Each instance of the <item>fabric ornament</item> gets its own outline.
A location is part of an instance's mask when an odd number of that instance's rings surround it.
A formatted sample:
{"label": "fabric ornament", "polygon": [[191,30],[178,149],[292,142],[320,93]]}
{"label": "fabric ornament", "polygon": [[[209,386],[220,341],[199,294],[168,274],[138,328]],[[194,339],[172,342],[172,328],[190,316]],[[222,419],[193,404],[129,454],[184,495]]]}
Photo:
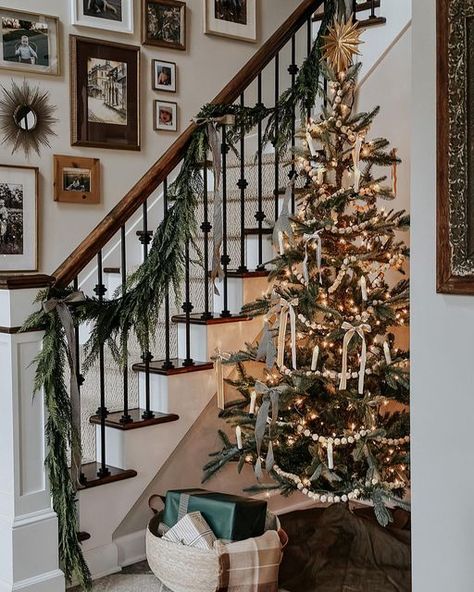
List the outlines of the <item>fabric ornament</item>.
{"label": "fabric ornament", "polygon": [[367,346],[365,337],[365,333],[371,333],[371,326],[367,324],[361,324],[357,326],[354,326],[348,322],[344,322],[342,325],[342,329],[346,331],[343,341],[342,364],[340,385],[339,386],[339,390],[346,390],[347,386],[348,356],[348,347],[353,337],[358,334],[362,341],[362,349],[360,357],[360,365],[359,374],[358,393],[362,395],[364,391],[365,373],[367,358]]}
{"label": "fabric ornament", "polygon": [[320,234],[323,232],[323,228],[311,234],[304,234],[303,239],[305,242],[305,257],[303,263],[303,273],[306,283],[308,284],[310,279],[309,275],[308,262],[309,258],[308,251],[308,246],[314,243],[316,246],[316,253],[317,265],[319,277],[319,283],[322,283],[321,273],[322,257],[322,242]]}
{"label": "fabric ornament", "polygon": [[274,226],[273,233],[273,244],[275,249],[279,252],[280,250],[280,233],[285,234],[289,237],[293,236],[293,231],[290,219],[290,202],[292,195],[292,190],[294,186],[294,180],[292,180],[287,184],[285,195],[279,217]]}
{"label": "fabric ornament", "polygon": [[353,162],[354,170],[354,192],[358,193],[360,188],[361,172],[359,167],[360,165],[360,154],[362,146],[363,141],[363,137],[359,134],[357,134],[356,139],[352,153]]}
{"label": "fabric ornament", "polygon": [[225,408],[225,389],[223,373],[223,360],[230,360],[230,353],[221,352],[218,348],[214,357],[212,358],[214,362],[214,368],[216,376],[217,390],[217,405],[219,409],[224,410]]}
{"label": "fabric ornament", "polygon": [[317,152],[313,137],[309,131],[307,131],[306,134],[306,140],[312,157],[316,157]]}
{"label": "fabric ornament", "polygon": [[269,417],[270,407],[272,411],[270,421],[270,440],[267,452],[266,461],[266,468],[269,472],[274,464],[274,459],[273,446],[271,440],[271,432],[272,428],[277,422],[279,410],[279,398],[284,389],[284,386],[270,387],[258,380],[255,384],[255,391],[263,395],[263,400],[257,415],[255,430],[255,434],[257,457],[255,469],[256,478],[260,480],[263,476],[261,458],[261,450]]}
{"label": "fabric ornament", "polygon": [[277,353],[270,327],[268,322],[265,322],[262,337],[257,350],[256,361],[265,361],[267,368],[271,370],[275,364]]}
{"label": "fabric ornament", "polygon": [[78,379],[77,356],[74,320],[68,305],[85,301],[84,293],[79,290],[70,294],[65,299],[53,298],[43,302],[43,311],[49,314],[56,311],[65,333],[67,348],[67,356],[70,369],[70,393],[73,434],[71,450],[71,471],[73,481],[77,488],[80,484],[81,466],[82,461],[81,446],[81,410],[80,391]]}

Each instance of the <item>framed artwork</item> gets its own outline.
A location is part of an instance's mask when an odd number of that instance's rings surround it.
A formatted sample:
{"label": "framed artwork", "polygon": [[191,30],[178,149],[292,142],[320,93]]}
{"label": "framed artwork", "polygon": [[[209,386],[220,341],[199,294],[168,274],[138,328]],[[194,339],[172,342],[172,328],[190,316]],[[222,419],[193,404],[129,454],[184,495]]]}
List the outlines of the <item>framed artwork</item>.
{"label": "framed artwork", "polygon": [[154,129],[157,130],[177,132],[178,127],[178,123],[177,119],[178,115],[178,108],[177,103],[157,100],[154,103]]}
{"label": "framed artwork", "polygon": [[257,42],[257,5],[256,0],[204,0],[204,32],[208,34],[221,36],[251,42]]}
{"label": "framed artwork", "polygon": [[71,35],[70,40],[71,69],[71,145],[132,150],[140,150],[139,74],[140,68],[140,47]]}
{"label": "framed artwork", "polygon": [[59,202],[78,203],[96,204],[100,202],[100,161],[96,158],[89,158],[70,156],[54,155],[54,200]]}
{"label": "framed artwork", "polygon": [[474,294],[474,144],[472,140],[474,132],[474,4],[471,0],[437,0],[438,77],[437,104],[438,145],[437,150],[437,292],[449,294]]}
{"label": "framed artwork", "polygon": [[142,40],[143,44],[156,46],[171,49],[186,50],[186,3],[178,0],[142,0]]}
{"label": "framed artwork", "polygon": [[124,33],[133,34],[134,30],[133,7],[133,0],[70,0],[71,4],[72,24],[74,25]]}
{"label": "framed artwork", "polygon": [[175,93],[177,89],[177,67],[175,63],[155,59],[152,62],[152,89],[164,92],[171,92]]}
{"label": "framed artwork", "polygon": [[0,272],[16,272],[37,271],[37,265],[38,191],[38,183],[39,171],[37,167],[0,165]]}
{"label": "framed artwork", "polygon": [[51,75],[59,76],[60,72],[60,46],[59,21],[57,17],[5,8],[0,8],[1,41],[0,46],[0,68],[28,73]]}

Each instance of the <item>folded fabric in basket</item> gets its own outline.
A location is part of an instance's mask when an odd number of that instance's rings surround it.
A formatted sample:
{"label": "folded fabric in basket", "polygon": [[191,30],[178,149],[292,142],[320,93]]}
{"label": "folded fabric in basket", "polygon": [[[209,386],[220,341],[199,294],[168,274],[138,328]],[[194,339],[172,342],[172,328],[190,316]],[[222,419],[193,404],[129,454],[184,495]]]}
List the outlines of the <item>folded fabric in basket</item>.
{"label": "folded fabric in basket", "polygon": [[180,543],[189,546],[207,550],[212,549],[216,538],[213,532],[203,517],[200,512],[193,512],[184,516],[180,521],[163,535],[163,539],[171,542]]}

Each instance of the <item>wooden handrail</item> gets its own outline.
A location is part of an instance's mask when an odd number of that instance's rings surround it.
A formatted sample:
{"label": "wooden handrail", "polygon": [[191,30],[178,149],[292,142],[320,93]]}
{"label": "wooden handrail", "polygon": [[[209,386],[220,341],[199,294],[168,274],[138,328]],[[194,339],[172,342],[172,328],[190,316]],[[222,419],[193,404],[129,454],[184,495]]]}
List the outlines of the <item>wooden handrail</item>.
{"label": "wooden handrail", "polygon": [[[191,123],[163,155],[144,175],[74,251],[54,272],[55,286],[66,287],[93,259],[99,252],[171,173],[181,160],[196,128],[196,124]],[[240,96],[300,28],[323,3],[323,0],[304,0],[298,7],[237,74],[211,102],[220,105],[230,105]]]}

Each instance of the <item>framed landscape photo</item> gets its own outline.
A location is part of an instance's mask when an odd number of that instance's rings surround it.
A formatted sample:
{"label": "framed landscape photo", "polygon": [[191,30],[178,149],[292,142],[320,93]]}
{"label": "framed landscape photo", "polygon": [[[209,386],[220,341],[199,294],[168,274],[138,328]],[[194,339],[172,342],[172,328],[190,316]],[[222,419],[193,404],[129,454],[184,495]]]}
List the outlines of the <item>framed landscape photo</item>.
{"label": "framed landscape photo", "polygon": [[0,165],[0,272],[16,272],[37,271],[37,265],[38,191],[38,182],[39,172],[37,167],[16,166]]}
{"label": "framed landscape photo", "polygon": [[142,40],[143,44],[156,46],[171,49],[186,50],[186,3],[178,0],[142,0]]}
{"label": "framed landscape photo", "polygon": [[96,204],[100,203],[100,161],[96,158],[89,158],[70,156],[54,155],[54,201],[73,203]]}
{"label": "framed landscape photo", "polygon": [[177,103],[157,100],[154,103],[154,129],[157,131],[167,131],[176,132],[178,129],[178,108]]}
{"label": "framed landscape photo", "polygon": [[215,35],[251,42],[257,42],[257,4],[256,0],[204,0],[204,30],[206,34]]}
{"label": "framed landscape photo", "polygon": [[177,90],[177,67],[175,63],[158,60],[152,60],[152,89],[158,91],[175,93]]}
{"label": "framed landscape photo", "polygon": [[134,34],[134,20],[133,16],[134,8],[134,0],[70,0],[71,4],[72,24],[87,27],[130,34]]}
{"label": "framed landscape photo", "polygon": [[0,7],[0,69],[15,70],[26,73],[53,75],[58,76],[60,72],[60,44],[59,19],[56,17]]}
{"label": "framed landscape photo", "polygon": [[89,38],[70,36],[71,69],[71,145],[131,150],[140,150],[139,70],[140,47]]}

